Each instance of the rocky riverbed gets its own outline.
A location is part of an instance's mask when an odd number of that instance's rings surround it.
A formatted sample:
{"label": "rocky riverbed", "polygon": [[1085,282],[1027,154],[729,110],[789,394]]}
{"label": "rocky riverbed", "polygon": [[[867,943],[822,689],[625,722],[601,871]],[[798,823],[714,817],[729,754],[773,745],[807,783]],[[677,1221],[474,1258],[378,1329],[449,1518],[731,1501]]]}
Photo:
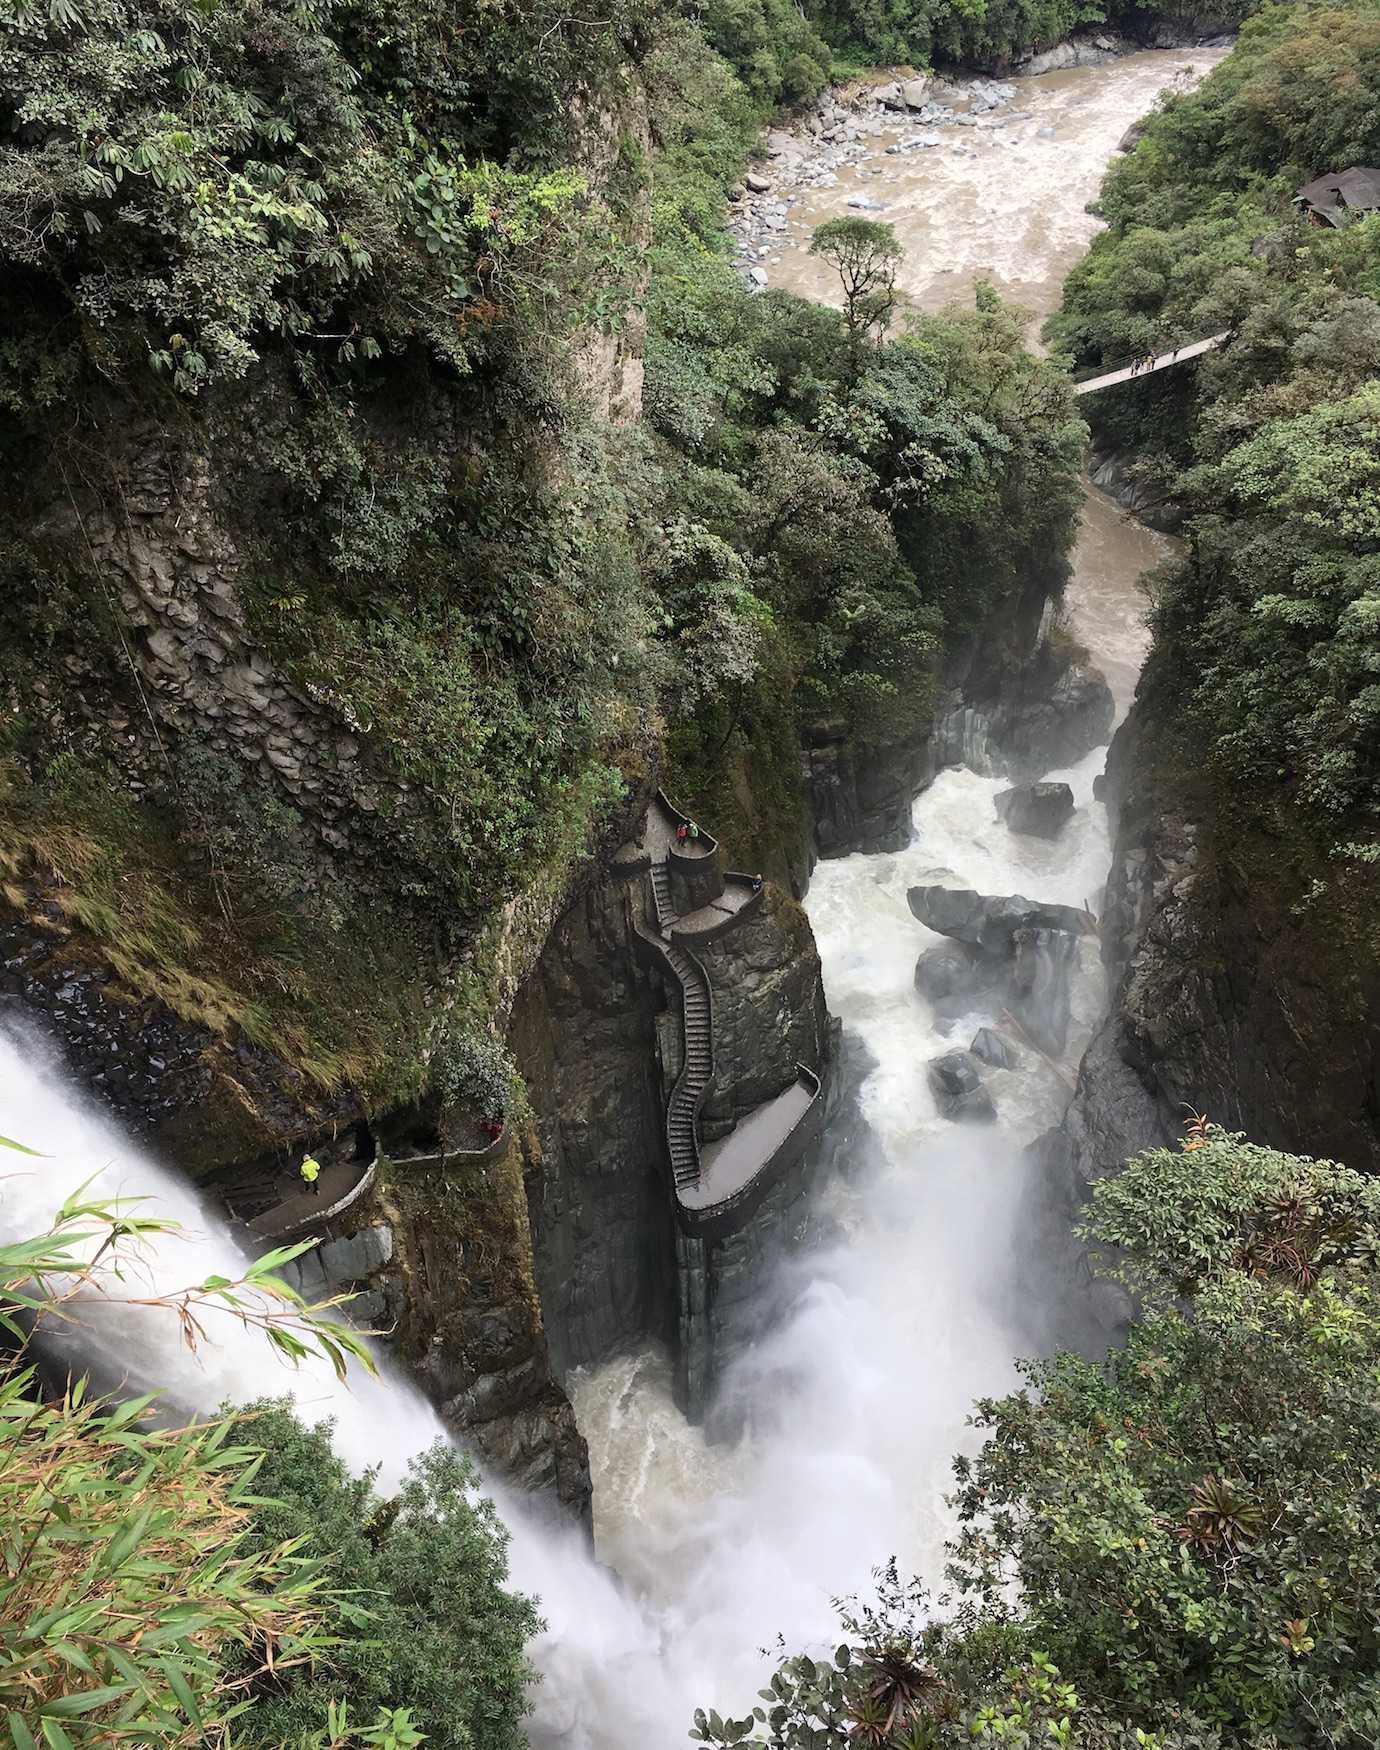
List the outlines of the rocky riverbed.
{"label": "rocky riverbed", "polygon": [[1138,118],[1162,93],[1189,87],[1225,53],[1226,39],[1174,50],[1140,48],[1124,39],[1099,33],[1032,58],[1007,77],[896,74],[824,94],[793,128],[774,128],[765,135],[758,159],[734,192],[730,229],[739,270],[757,287],[775,286],[836,301],[838,285],[829,267],[808,255],[809,236],[824,219],[849,211],[892,222],[907,252],[898,283],[914,305],[935,310],[986,278],[1040,316],[1052,308],[1065,275],[1092,238],[1098,223],[1085,209],[1095,197],[1105,163],[1122,142],[1133,143]]}

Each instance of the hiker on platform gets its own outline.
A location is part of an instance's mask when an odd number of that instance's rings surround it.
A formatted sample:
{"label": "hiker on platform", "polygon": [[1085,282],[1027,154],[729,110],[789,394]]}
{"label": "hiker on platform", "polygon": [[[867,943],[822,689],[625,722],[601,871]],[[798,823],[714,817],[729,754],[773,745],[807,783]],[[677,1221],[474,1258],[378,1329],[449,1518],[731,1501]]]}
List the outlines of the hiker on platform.
{"label": "hiker on platform", "polygon": [[763,876],[759,873],[753,876],[751,880],[751,892],[754,894],[760,893],[763,885]]}
{"label": "hiker on platform", "polygon": [[691,841],[698,841],[700,835],[700,831],[697,824],[693,821],[689,822],[688,834]]}
{"label": "hiker on platform", "polygon": [[682,822],[676,826],[676,838],[679,843],[684,843],[687,838],[689,831],[688,823]]}
{"label": "hiker on platform", "polygon": [[299,1169],[300,1176],[307,1188],[313,1196],[319,1196],[319,1176],[321,1172],[321,1165],[315,1158],[309,1155],[303,1159]]}

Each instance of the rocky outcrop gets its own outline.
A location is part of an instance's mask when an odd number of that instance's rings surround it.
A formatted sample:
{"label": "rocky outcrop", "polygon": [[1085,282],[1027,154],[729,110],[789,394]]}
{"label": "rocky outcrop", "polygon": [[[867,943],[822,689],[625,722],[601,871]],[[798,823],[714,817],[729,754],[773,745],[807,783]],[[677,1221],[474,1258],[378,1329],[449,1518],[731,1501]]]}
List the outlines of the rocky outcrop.
{"label": "rocky outcrop", "polygon": [[1057,836],[1074,811],[1074,799],[1071,787],[1065,783],[1040,782],[1011,788],[997,793],[993,800],[996,812],[1012,832],[1052,839]]}
{"label": "rocky outcrop", "polygon": [[590,1501],[589,1458],[570,1403],[553,1370],[533,1261],[523,1172],[536,1145],[513,1133],[495,1155],[438,1169],[398,1169],[389,1179],[386,1204],[399,1253],[395,1270],[401,1314],[393,1346],[446,1419],[497,1473],[531,1492],[548,1495],[574,1514],[588,1521]]}
{"label": "rocky outcrop", "polygon": [[[916,966],[916,985],[941,1017],[969,1012],[981,999],[1003,1008],[1030,1042],[1048,1057],[1059,1058],[1066,1046],[1072,1014],[1072,982],[1083,938],[1096,927],[1090,915],[1070,906],[1028,900],[1022,896],[986,897],[971,891],[929,886],[909,889],[907,897],[912,914],[929,929],[951,938],[951,942],[924,950]],[[965,1091],[956,1084],[947,1091],[956,1097]]]}
{"label": "rocky outcrop", "polygon": [[1047,771],[1072,765],[1092,749],[1109,742],[1115,717],[1115,703],[1104,674],[1088,660],[1086,652],[1056,631],[1041,640],[1027,660],[1010,671],[997,695],[986,702],[994,768],[1020,779],[1036,779]]}
{"label": "rocky outcrop", "polygon": [[1077,33],[1046,51],[1026,54],[1007,69],[1013,76],[1030,77],[1080,67],[1101,65],[1149,47],[1164,49],[1194,45],[1225,46],[1230,42],[1230,24],[1218,19],[1204,17],[1147,21],[1144,29],[1133,35],[1114,32]]}
{"label": "rocky outcrop", "polygon": [[1116,709],[1108,683],[1083,650],[1046,623],[1066,573],[1063,561],[1032,561],[1023,590],[952,650],[933,719],[911,737],[881,745],[852,738],[841,721],[816,722],[803,730],[803,771],[815,826],[815,852],[821,857],[902,849],[910,840],[913,799],[943,770],[957,764],[1027,780],[1074,763],[1110,737]]}
{"label": "rocky outcrop", "polygon": [[513,1007],[508,1039],[528,1086],[535,1120],[526,1180],[536,1280],[545,1311],[552,1358],[558,1374],[597,1360],[649,1335],[669,1342],[674,1334],[674,1221],[664,1138],[664,1102],[658,1079],[659,1018],[676,1038],[680,1027],[657,978],[639,964],[633,945],[636,923],[633,883],[607,878],[596,883],[559,922]]}
{"label": "rocky outcrop", "polygon": [[1092,483],[1147,526],[1166,533],[1175,533],[1181,528],[1185,514],[1183,505],[1165,495],[1159,488],[1139,472],[1133,458],[1113,451],[1095,451],[1089,458],[1088,474]]}
{"label": "rocky outcrop", "polygon": [[940,1115],[954,1122],[995,1122],[996,1112],[991,1096],[984,1085],[974,1058],[966,1051],[952,1051],[931,1060],[925,1073]]}
{"label": "rocky outcrop", "polygon": [[719,1124],[739,1118],[773,1097],[794,1080],[797,1063],[817,1069],[828,1058],[828,1022],[819,957],[807,916],[800,905],[769,885],[761,909],[742,924],[697,951],[713,991],[716,1065],[715,1086],[702,1111],[703,1134],[711,1137]]}
{"label": "rocky outcrop", "polygon": [[[639,955],[636,945],[651,901],[647,875],[631,859],[592,885],[554,929],[533,973],[516,998],[509,1038],[532,1095],[535,1146],[526,1175],[535,1271],[551,1354],[558,1376],[652,1337],[674,1349],[678,1398],[692,1415],[702,1415],[733,1335],[733,1316],[771,1259],[798,1243],[806,1218],[807,1162],[791,1165],[728,1231],[714,1239],[694,1238],[678,1219],[664,1124],[667,1099],[679,1076],[684,1046],[679,995],[658,956]],[[712,1141],[796,1082],[799,1064],[822,1072],[831,1047],[813,934],[800,907],[768,883],[756,907],[694,950],[712,996],[714,1077],[699,1114],[701,1140]]]}
{"label": "rocky outcrop", "polygon": [[1113,744],[1104,793],[1115,822],[1115,850],[1101,934],[1113,993],[1109,1013],[1085,1055],[1064,1126],[1042,1144],[1042,1152],[1068,1174],[1076,1191],[1141,1149],[1176,1140],[1193,1112],[1287,1150],[1337,1158],[1363,1170],[1380,1171],[1380,976],[1364,920],[1375,904],[1373,874],[1362,871],[1350,891],[1314,880],[1314,853],[1277,831],[1225,818],[1224,802],[1203,775],[1201,759],[1177,726],[1165,674],[1168,658],[1153,657],[1137,705]]}
{"label": "rocky outcrop", "polygon": [[844,724],[827,722],[808,726],[804,733],[803,777],[810,796],[817,856],[842,856],[854,851],[880,852],[902,849],[910,837],[910,802],[932,777],[928,737],[879,746],[853,740]]}
{"label": "rocky outcrop", "polygon": [[913,915],[929,929],[992,954],[1009,952],[1018,933],[1041,929],[1079,936],[1093,932],[1097,926],[1089,914],[1077,908],[1053,902],[1034,901],[1019,895],[996,897],[983,896],[975,892],[934,885],[909,888],[906,900]]}

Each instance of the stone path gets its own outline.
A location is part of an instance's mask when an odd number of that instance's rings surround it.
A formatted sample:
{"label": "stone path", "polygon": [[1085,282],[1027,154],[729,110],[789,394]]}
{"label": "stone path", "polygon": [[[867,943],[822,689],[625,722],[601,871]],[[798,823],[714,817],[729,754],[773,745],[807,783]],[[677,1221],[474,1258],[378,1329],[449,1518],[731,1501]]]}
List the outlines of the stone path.
{"label": "stone path", "polygon": [[1081,396],[1109,386],[1146,376],[1201,355],[1222,345],[1229,336],[1224,332],[1180,347],[1174,351],[1158,355],[1151,365],[1139,367],[1132,365],[1074,384],[1074,395]]}
{"label": "stone path", "polygon": [[723,1202],[744,1188],[771,1159],[812,1106],[816,1094],[802,1079],[773,1099],[756,1108],[726,1136],[703,1147],[699,1183],[680,1189],[681,1202],[689,1209],[702,1210]]}

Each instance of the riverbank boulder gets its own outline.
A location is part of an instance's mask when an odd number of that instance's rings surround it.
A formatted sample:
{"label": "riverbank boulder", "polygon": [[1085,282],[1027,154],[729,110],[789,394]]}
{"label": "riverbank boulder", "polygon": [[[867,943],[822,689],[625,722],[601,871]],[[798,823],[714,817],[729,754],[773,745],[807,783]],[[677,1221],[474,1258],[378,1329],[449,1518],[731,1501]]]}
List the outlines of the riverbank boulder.
{"label": "riverbank boulder", "polygon": [[976,1064],[967,1051],[952,1051],[932,1060],[927,1067],[927,1079],[941,1115],[955,1122],[994,1122],[996,1117],[995,1105],[983,1083]]}
{"label": "riverbank boulder", "polygon": [[1068,932],[1076,936],[1096,931],[1093,915],[1078,908],[1057,903],[1035,901],[1020,895],[988,897],[971,890],[950,889],[940,885],[912,887],[906,895],[911,913],[923,924],[937,933],[999,955],[1010,952],[1016,931],[1035,928]]}
{"label": "riverbank boulder", "polygon": [[981,1027],[975,1035],[969,1047],[969,1054],[991,1067],[1007,1069],[1015,1067],[1019,1058],[1016,1049],[1003,1035],[988,1027]]}
{"label": "riverbank boulder", "polygon": [[1075,810],[1073,792],[1067,782],[1040,782],[1018,785],[997,794],[994,798],[995,811],[1012,832],[1049,839],[1055,838]]}

